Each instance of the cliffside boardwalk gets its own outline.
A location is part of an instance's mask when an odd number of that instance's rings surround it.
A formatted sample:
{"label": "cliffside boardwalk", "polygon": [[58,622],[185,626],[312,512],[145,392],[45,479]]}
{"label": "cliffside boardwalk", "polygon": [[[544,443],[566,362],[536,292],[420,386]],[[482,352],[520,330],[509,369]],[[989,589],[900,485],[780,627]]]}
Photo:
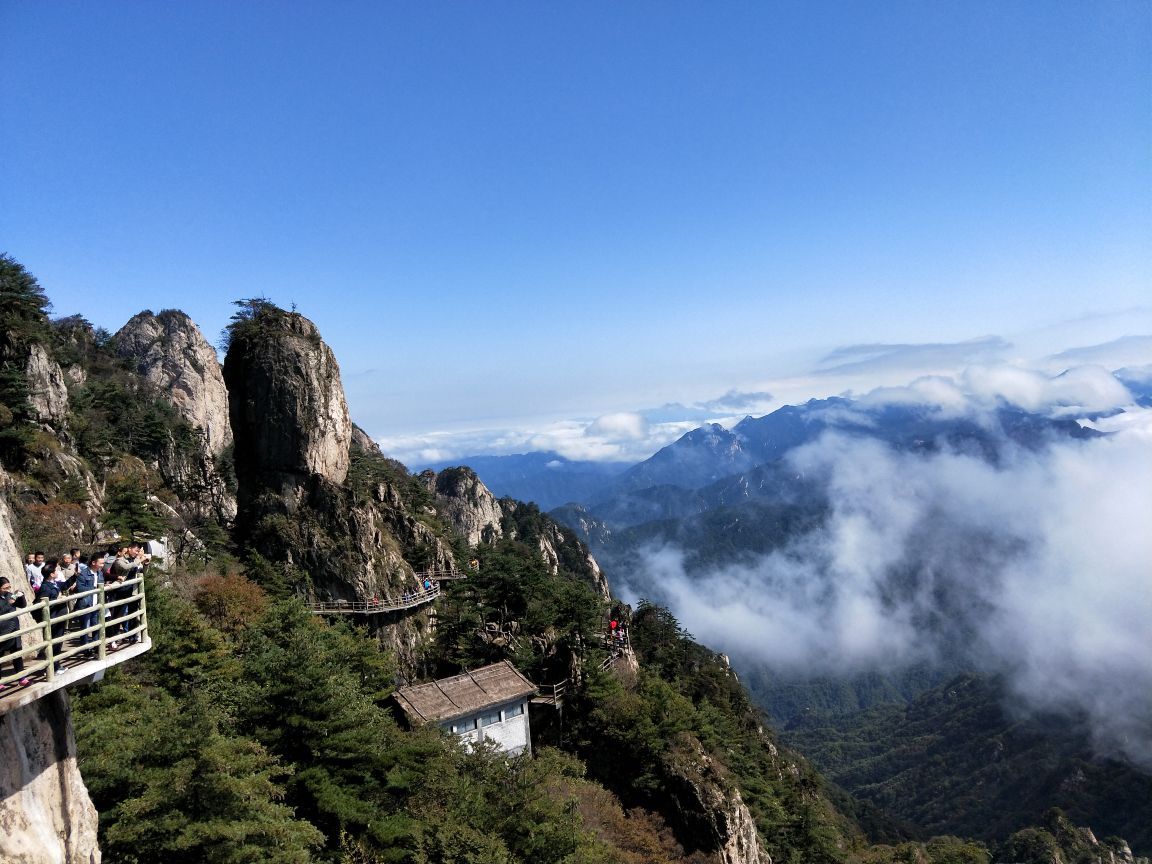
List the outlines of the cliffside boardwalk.
{"label": "cliffside boardwalk", "polygon": [[[18,620],[27,613],[34,622],[5,635],[4,640],[36,634],[40,635],[40,642],[28,645],[0,656],[0,668],[8,668],[14,659],[35,653],[37,659],[25,661],[25,670],[0,677],[0,683],[7,687],[0,694],[0,716],[39,699],[63,687],[102,678],[105,670],[149,650],[151,643],[148,632],[147,606],[142,577],[135,577],[117,585],[117,594],[126,589],[132,589],[132,595],[109,599],[103,585],[91,590],[64,596],[52,601],[43,600],[16,611],[0,616],[0,621]],[[70,623],[94,613],[97,619],[96,625],[69,632]],[[89,597],[94,597],[94,605],[68,611],[71,604]],[[24,678],[32,678],[32,683],[24,687],[11,686]],[[52,627],[63,633],[53,638]],[[125,623],[130,625],[125,631],[119,628]],[[131,604],[140,604],[137,610]]]}
{"label": "cliffside boardwalk", "polygon": [[376,598],[352,600],[318,601],[310,603],[309,608],[314,614],[332,614],[369,615],[408,610],[434,601],[441,595],[440,581],[467,578],[466,573],[456,570],[429,570],[415,574],[422,583],[429,582],[430,587],[417,592],[407,592],[397,599],[384,599]]}

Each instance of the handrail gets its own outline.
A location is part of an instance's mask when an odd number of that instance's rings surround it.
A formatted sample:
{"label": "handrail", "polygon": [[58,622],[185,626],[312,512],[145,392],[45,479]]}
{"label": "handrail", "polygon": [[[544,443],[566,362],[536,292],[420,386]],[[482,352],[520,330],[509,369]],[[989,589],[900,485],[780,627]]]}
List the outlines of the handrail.
{"label": "handrail", "polygon": [[372,598],[366,599],[326,601],[314,601],[307,604],[311,612],[318,614],[374,614],[411,609],[432,601],[440,596],[440,587],[437,583],[441,581],[468,579],[467,571],[453,569],[430,569],[413,573],[418,580],[432,582],[431,588],[413,593],[406,592],[400,600]]}
{"label": "handrail", "polygon": [[570,683],[570,679],[566,679],[554,684],[546,684],[538,686],[538,694],[533,701],[556,705],[560,705],[563,701]]}
{"label": "handrail", "polygon": [[406,594],[398,601],[374,599],[367,600],[314,602],[308,605],[313,613],[358,614],[373,614],[410,609],[432,601],[439,597],[441,592],[440,586],[435,584],[432,588],[418,592]]}
{"label": "handrail", "polygon": [[[0,669],[34,650],[41,656],[25,664],[23,671],[0,676],[0,684],[7,684],[44,672],[44,680],[51,682],[56,674],[55,666],[84,652],[96,651],[96,661],[106,660],[110,642],[137,637],[142,641],[148,640],[147,607],[142,576],[107,585],[100,585],[93,589],[60,596],[54,600],[41,600],[0,616],[0,622],[19,619],[20,615],[29,614],[42,619],[11,633],[0,634],[0,643],[38,631],[42,634],[42,643],[20,648],[0,657]],[[109,619],[118,623],[136,622],[135,626],[122,633],[107,634],[108,612],[138,602],[139,610],[125,610]],[[97,623],[86,628],[69,632],[68,621],[96,613]],[[92,596],[96,601],[90,606],[67,610],[70,603]],[[132,593],[127,596],[109,600],[105,595],[108,590],[119,591],[132,588]],[[97,639],[86,643],[78,642],[70,648],[66,643],[70,640],[86,637],[95,634]],[[64,625],[62,634],[54,638],[51,632],[53,625]],[[62,607],[66,610],[63,614],[53,611]]]}
{"label": "handrail", "polygon": [[429,570],[421,571],[414,574],[418,579],[422,580],[426,578],[438,581],[443,580],[452,580],[467,579],[468,575],[466,571],[451,569],[431,569]]}

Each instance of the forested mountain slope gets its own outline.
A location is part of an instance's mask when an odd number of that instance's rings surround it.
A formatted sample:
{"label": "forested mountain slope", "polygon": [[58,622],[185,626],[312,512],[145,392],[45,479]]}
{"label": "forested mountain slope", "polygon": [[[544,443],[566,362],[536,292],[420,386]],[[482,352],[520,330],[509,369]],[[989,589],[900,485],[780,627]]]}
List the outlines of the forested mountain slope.
{"label": "forested mountain slope", "polygon": [[[902,840],[898,826],[832,788],[800,757],[781,746],[723,657],[692,640],[668,611],[648,603],[631,610],[620,603],[585,545],[533,505],[494,497],[468,468],[414,474],[384,455],[350,422],[335,359],[310,320],[261,300],[239,302],[220,380],[205,359],[203,335],[180,312],[142,313],[117,335],[95,331],[81,319],[48,320],[44,295],[17,261],[2,258],[3,289],[22,303],[5,305],[0,456],[11,477],[3,491],[24,548],[92,547],[126,536],[169,538],[168,569],[147,575],[151,650],[76,696],[75,726],[79,764],[100,817],[100,840],[106,862],[502,862],[746,864],[917,860],[988,862],[986,848],[954,838],[872,847],[861,824],[888,840]],[[395,687],[509,659],[540,685],[565,684],[564,702],[533,708],[534,754],[511,759],[487,746],[469,750],[439,729],[403,727],[389,698]],[[443,581],[434,604],[355,619],[330,620],[311,611],[317,601],[399,599],[418,587],[423,573],[447,571],[467,577]],[[605,644],[612,616],[631,633],[628,646]],[[230,416],[202,410],[209,391],[218,400],[222,381]]]}
{"label": "forested mountain slope", "polygon": [[1011,703],[1000,680],[963,674],[901,706],[892,703],[853,713],[811,712],[785,727],[784,739],[808,755],[828,776],[853,794],[914,825],[925,834],[955,832],[992,842],[1028,825],[1041,823],[1050,807],[1061,807],[1074,822],[1090,824],[1102,834],[1124,836],[1139,852],[1152,848],[1152,778],[1117,760],[1095,754],[1086,729],[1066,717],[1013,716],[1004,706]]}

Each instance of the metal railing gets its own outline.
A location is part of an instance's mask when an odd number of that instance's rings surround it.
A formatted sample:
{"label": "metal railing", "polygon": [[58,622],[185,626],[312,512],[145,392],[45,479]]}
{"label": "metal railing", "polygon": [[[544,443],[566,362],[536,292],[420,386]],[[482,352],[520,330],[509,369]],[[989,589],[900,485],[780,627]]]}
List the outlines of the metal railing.
{"label": "metal railing", "polygon": [[466,571],[451,569],[434,569],[415,573],[415,576],[421,581],[427,578],[434,581],[467,579],[468,575]]}
{"label": "metal railing", "polygon": [[410,609],[433,601],[440,596],[441,590],[438,584],[430,588],[418,592],[408,593],[395,600],[374,598],[365,600],[317,602],[310,603],[309,608],[314,613],[337,614],[373,614]]}
{"label": "metal railing", "polygon": [[553,684],[539,685],[537,695],[533,697],[531,701],[543,704],[559,705],[563,703],[566,694],[570,683],[570,679],[564,679],[563,681]]}
{"label": "metal railing", "polygon": [[[0,656],[0,669],[10,666],[14,660],[36,651],[37,657],[30,661],[26,659],[23,671],[0,676],[0,684],[6,685],[24,678],[33,678],[43,673],[43,681],[53,682],[58,665],[84,654],[83,662],[105,662],[113,641],[137,639],[143,642],[148,639],[147,610],[142,577],[135,577],[109,586],[101,585],[89,590],[61,596],[54,600],[41,600],[15,611],[0,615],[0,623],[29,614],[35,622],[10,633],[0,634],[0,645],[18,637],[38,632],[43,636],[40,644],[23,647]],[[71,621],[96,614],[96,623],[77,630],[70,630]],[[93,605],[77,608],[74,604],[89,597],[95,598]],[[51,632],[55,626],[60,634],[54,637]],[[130,609],[128,604],[140,604],[138,609]],[[113,592],[115,596],[110,600],[107,595]]]}

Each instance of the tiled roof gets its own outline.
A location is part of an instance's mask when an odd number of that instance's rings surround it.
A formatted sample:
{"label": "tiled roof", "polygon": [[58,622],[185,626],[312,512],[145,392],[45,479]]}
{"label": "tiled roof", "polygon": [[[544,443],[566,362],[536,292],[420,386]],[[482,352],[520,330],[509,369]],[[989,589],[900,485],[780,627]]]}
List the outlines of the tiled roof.
{"label": "tiled roof", "polygon": [[474,713],[486,708],[506,703],[535,693],[537,688],[508,661],[499,663],[429,683],[400,688],[393,697],[416,724],[448,720]]}

